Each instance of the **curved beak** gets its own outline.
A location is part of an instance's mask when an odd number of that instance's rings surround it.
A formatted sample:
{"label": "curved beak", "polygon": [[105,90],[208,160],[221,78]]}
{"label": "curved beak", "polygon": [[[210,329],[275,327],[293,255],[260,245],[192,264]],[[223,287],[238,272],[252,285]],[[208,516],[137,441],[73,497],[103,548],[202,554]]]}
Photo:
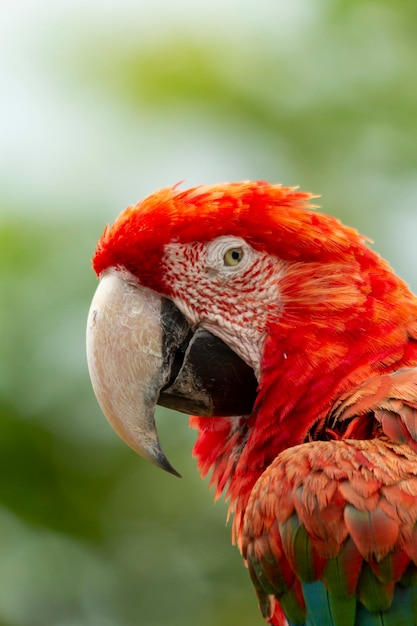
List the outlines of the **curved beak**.
{"label": "curved beak", "polygon": [[200,327],[193,331],[185,318],[170,300],[164,298],[147,288],[141,287],[130,273],[112,268],[102,274],[89,311],[87,327],[87,360],[94,392],[106,418],[122,439],[139,454],[165,470],[179,476],[167,459],[161,447],[154,418],[156,404],[200,416],[250,415],[256,396],[257,382],[252,369],[220,340]]}

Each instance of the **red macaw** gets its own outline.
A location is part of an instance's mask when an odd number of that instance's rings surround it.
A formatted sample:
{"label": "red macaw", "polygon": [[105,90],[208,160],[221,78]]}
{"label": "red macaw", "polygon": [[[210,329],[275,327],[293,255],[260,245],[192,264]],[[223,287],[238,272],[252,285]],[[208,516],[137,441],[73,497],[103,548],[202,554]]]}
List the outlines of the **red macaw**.
{"label": "red macaw", "polygon": [[363,237],[334,218],[312,210],[310,194],[264,181],[202,186],[183,191],[175,187],[160,190],[122,212],[113,225],[104,230],[92,262],[100,281],[90,309],[87,336],[88,361],[95,394],[111,425],[132,448],[162,468],[175,473],[161,449],[154,420],[156,402],[192,413],[191,425],[199,431],[194,450],[202,476],[210,472],[216,495],[225,492],[234,515],[233,536],[247,564],[264,618],[271,625],[348,626],[359,625],[412,626],[417,622],[417,298],[384,260],[369,248]]}

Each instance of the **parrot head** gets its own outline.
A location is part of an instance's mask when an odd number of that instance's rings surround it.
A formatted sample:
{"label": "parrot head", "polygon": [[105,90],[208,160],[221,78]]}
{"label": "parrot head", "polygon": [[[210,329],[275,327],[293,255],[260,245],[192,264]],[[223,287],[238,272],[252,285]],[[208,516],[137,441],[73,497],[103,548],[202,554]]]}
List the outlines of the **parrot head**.
{"label": "parrot head", "polygon": [[[259,181],[196,187],[183,191],[176,187],[163,189],[125,210],[101,236],[92,263],[100,281],[90,309],[87,332],[88,363],[93,386],[102,410],[119,435],[136,451],[164,469],[176,473],[162,451],[154,421],[156,403],[198,416],[190,419],[199,432],[195,450],[203,475],[210,469],[219,494],[227,485],[232,499],[236,495],[231,487],[234,475],[239,475],[239,489],[248,491],[265,468],[282,449],[312,439],[344,437],[350,424],[331,424],[325,418],[340,395],[364,377],[407,362],[405,343],[407,314],[393,303],[413,298],[404,283],[394,275],[387,263],[368,247],[364,238],[332,217],[316,212],[311,202],[313,195],[291,188]],[[372,424],[362,427],[361,438],[372,437]]]}

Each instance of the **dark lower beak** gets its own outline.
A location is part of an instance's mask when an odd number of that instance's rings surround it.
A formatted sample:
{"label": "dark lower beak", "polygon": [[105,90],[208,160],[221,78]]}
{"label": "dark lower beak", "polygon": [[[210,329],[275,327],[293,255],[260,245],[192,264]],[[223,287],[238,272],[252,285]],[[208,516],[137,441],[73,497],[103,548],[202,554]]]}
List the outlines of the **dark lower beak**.
{"label": "dark lower beak", "polygon": [[257,383],[253,370],[244,362],[221,340],[201,328],[193,331],[184,317],[172,302],[145,288],[138,286],[133,276],[126,272],[112,269],[103,274],[90,308],[87,329],[87,354],[90,376],[97,399],[107,419],[125,442],[140,454],[165,470],[178,475],[167,459],[161,448],[154,420],[156,403],[186,413],[202,416],[235,416],[251,414],[256,396]]}

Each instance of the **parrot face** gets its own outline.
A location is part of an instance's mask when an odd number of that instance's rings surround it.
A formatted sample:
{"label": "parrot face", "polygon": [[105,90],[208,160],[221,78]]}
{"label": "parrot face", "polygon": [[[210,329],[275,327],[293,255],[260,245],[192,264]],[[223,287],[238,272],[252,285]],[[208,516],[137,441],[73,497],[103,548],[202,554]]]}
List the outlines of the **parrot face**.
{"label": "parrot face", "polygon": [[[156,403],[193,414],[190,424],[199,431],[194,451],[202,476],[210,472],[217,496],[226,491],[234,517],[233,534],[249,568],[264,618],[275,626],[312,623],[335,626],[367,625],[367,612],[382,615],[385,624],[399,624],[398,606],[413,606],[414,581],[417,577],[417,384],[417,298],[357,232],[329,216],[312,211],[311,194],[264,182],[246,182],[197,187],[187,190],[163,189],[124,211],[101,236],[92,263],[100,281],[90,309],[87,328],[87,357],[94,391],[106,417],[121,437],[137,452],[165,470],[177,475],[162,450],[153,418]],[[406,599],[402,587],[412,590]]]}
{"label": "parrot face", "polygon": [[[239,232],[257,224],[257,217],[252,211],[252,185],[236,185],[235,196],[225,194],[226,188],[196,188],[183,197],[174,190],[165,190],[122,213],[111,229],[107,228],[98,246],[93,263],[100,280],[90,311],[87,336],[88,361],[94,390],[108,420],[123,439],[139,453],[169,471],[174,471],[161,449],[152,417],[156,403],[199,415],[237,416],[251,414],[254,405],[262,351],[269,326],[280,314],[279,281],[285,263],[262,249],[254,248]],[[286,203],[303,206],[310,195],[277,186],[275,192]],[[208,211],[207,193],[218,211]],[[259,184],[259,196],[270,189],[268,185]]]}
{"label": "parrot face", "polygon": [[[260,182],[200,187],[183,192],[173,189],[162,190],[123,212],[111,228],[106,228],[92,262],[101,282],[92,304],[88,326],[88,358],[94,389],[104,412],[115,429],[129,445],[147,458],[172,471],[160,447],[153,419],[155,403],[203,416],[231,416],[252,415],[255,398],[260,405],[263,390],[269,386],[268,376],[261,375],[271,359],[265,346],[274,336],[273,358],[291,378],[287,387],[290,391],[303,368],[300,348],[306,319],[312,327],[301,350],[308,352],[310,361],[315,357],[308,344],[331,323],[342,324],[335,313],[345,315],[365,299],[363,282],[357,268],[364,253],[363,241],[353,230],[341,226],[335,219],[309,212],[311,196],[295,189]],[[296,349],[285,337],[296,328],[300,329]],[[306,416],[303,425],[303,437],[311,424]],[[335,352],[345,348],[336,345]],[[211,366],[206,366],[209,353]]]}
{"label": "parrot face", "polygon": [[258,376],[263,345],[269,322],[279,314],[279,279],[283,264],[277,258],[254,249],[242,238],[231,236],[222,236],[202,244],[195,242],[186,244],[176,243],[166,244],[163,262],[163,273],[170,286],[170,297],[192,326],[204,328],[221,339],[253,369]]}

